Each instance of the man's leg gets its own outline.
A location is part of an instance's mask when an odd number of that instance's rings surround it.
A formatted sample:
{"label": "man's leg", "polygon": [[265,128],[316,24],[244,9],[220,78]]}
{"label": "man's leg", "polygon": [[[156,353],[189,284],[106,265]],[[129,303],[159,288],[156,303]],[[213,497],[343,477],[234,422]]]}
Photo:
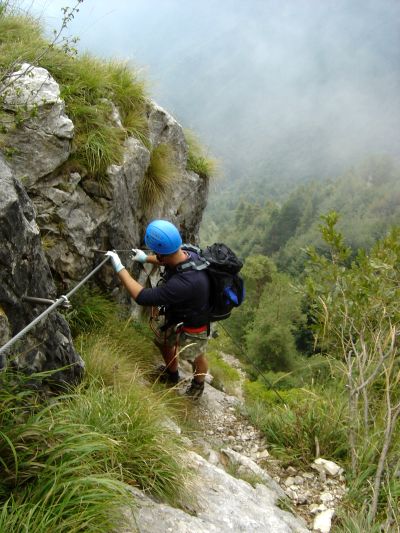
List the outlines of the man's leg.
{"label": "man's leg", "polygon": [[171,373],[174,373],[178,371],[179,361],[178,350],[176,345],[172,346],[164,345],[162,351],[162,355],[168,371]]}
{"label": "man's leg", "polygon": [[208,362],[203,352],[195,358],[193,363],[194,369],[193,379],[192,379],[191,383],[187,389],[185,394],[195,400],[200,399],[203,393],[204,389],[205,376],[206,376],[208,369]]}
{"label": "man's leg", "polygon": [[204,354],[199,354],[194,360],[194,379],[199,383],[200,383],[204,382],[208,369],[208,362]]}

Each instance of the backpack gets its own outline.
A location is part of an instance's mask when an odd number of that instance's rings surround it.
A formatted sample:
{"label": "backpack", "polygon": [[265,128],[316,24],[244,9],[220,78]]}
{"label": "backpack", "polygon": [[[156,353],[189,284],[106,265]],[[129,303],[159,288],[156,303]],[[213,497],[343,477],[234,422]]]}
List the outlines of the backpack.
{"label": "backpack", "polygon": [[231,314],[232,309],[239,306],[243,301],[245,294],[243,279],[238,274],[242,267],[243,263],[228,246],[222,243],[215,243],[202,250],[196,246],[188,245],[182,245],[183,250],[195,252],[199,256],[199,260],[192,260],[182,264],[178,268],[179,271],[185,271],[189,269],[202,270],[206,270],[210,281],[210,301],[209,322],[213,322],[227,319]]}

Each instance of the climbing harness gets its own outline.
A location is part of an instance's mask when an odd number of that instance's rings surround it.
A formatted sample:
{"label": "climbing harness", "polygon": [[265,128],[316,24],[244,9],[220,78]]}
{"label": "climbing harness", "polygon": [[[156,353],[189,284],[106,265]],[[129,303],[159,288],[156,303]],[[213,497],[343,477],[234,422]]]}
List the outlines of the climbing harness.
{"label": "climbing harness", "polygon": [[[6,353],[7,349],[34,327],[38,323],[58,307],[62,306],[69,305],[69,298],[83,285],[111,258],[107,257],[97,266],[67,294],[61,296],[55,301],[51,300],[34,298],[37,303],[47,303],[52,302],[50,306],[12,338],[4,345],[0,349],[0,354]],[[26,297],[23,299],[33,301],[33,297]],[[39,302],[36,300],[42,300]]]}

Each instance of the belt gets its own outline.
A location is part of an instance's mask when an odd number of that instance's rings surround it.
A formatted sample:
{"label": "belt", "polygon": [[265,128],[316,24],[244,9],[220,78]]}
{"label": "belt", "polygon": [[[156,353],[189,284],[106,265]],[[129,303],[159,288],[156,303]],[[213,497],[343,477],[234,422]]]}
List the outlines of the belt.
{"label": "belt", "polygon": [[201,332],[207,331],[208,326],[206,325],[199,327],[191,327],[183,326],[181,330],[190,334],[203,333]]}

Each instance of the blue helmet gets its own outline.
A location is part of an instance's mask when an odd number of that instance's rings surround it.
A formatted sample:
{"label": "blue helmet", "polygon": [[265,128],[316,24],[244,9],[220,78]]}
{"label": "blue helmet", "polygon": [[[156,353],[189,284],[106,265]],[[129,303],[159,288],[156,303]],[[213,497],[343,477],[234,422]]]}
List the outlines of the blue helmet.
{"label": "blue helmet", "polygon": [[165,255],[171,254],[177,251],[180,247],[182,243],[182,238],[177,228],[171,223],[165,220],[155,220],[150,223],[146,229],[145,238],[146,246],[155,252],[156,254]]}

